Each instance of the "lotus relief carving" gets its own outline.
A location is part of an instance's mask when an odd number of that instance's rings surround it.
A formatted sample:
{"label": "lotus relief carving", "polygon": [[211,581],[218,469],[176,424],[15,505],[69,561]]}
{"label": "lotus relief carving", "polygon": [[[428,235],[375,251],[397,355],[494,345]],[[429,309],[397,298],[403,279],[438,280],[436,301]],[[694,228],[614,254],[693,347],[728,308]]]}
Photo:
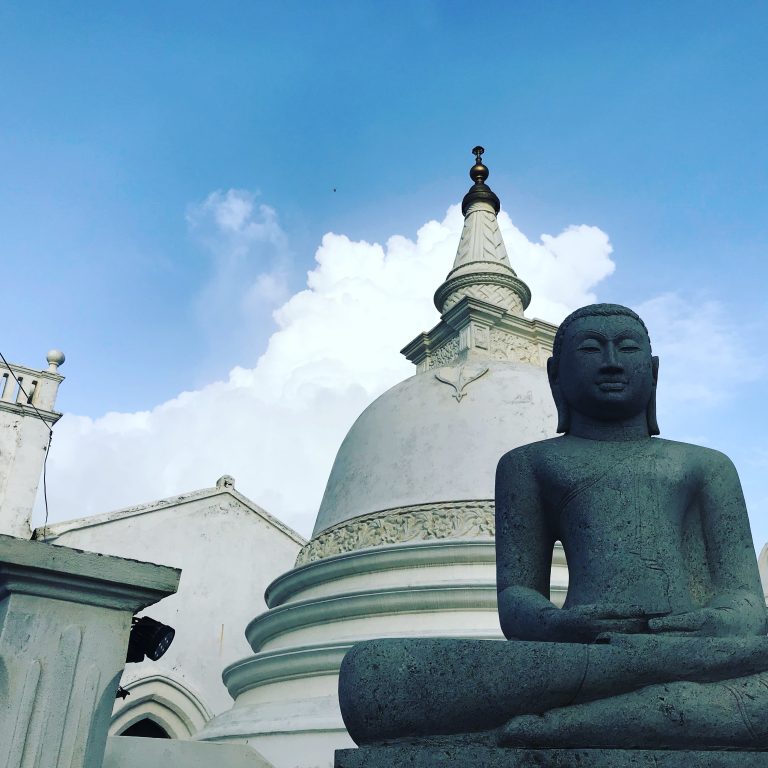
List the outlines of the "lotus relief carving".
{"label": "lotus relief carving", "polygon": [[467,366],[463,365],[457,368],[441,368],[434,374],[436,379],[451,386],[454,390],[453,397],[460,403],[463,398],[466,394],[464,390],[468,385],[481,377],[489,371],[489,366]]}

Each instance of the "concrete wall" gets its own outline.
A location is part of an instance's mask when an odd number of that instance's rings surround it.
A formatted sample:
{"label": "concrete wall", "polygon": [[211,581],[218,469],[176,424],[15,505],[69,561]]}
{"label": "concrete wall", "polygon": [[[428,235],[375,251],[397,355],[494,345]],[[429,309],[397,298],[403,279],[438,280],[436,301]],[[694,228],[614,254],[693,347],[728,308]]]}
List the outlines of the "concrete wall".
{"label": "concrete wall", "polygon": [[109,737],[107,745],[103,768],[212,768],[271,768],[270,764],[260,757],[255,751],[244,745],[236,744],[228,745],[224,744],[220,745],[146,738]]}

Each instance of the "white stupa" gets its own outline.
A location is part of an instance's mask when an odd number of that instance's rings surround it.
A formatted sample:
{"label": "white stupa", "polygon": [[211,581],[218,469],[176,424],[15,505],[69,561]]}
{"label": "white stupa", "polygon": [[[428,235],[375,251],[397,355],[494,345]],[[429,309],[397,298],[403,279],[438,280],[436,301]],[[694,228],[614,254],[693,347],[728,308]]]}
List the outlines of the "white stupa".
{"label": "white stupa", "polygon": [[[453,268],[434,296],[442,320],[430,332],[420,334],[402,350],[418,372],[382,395],[358,417],[339,449],[318,514],[312,539],[301,549],[295,567],[274,581],[267,590],[268,610],[249,623],[245,634],[255,654],[227,667],[222,677],[235,701],[231,709],[213,719],[195,738],[203,740],[248,742],[278,768],[332,766],[334,749],[353,745],[341,721],[337,697],[338,670],[345,651],[356,641],[375,637],[398,636],[501,638],[496,605],[493,496],[495,466],[503,453],[520,445],[555,435],[556,415],[544,370],[557,327],[524,317],[531,291],[512,269],[496,218],[501,203],[485,183],[488,175],[479,146],[470,174],[474,184],[463,200],[464,226]],[[551,587],[556,603],[564,598],[568,577],[561,549],[555,548]]]}

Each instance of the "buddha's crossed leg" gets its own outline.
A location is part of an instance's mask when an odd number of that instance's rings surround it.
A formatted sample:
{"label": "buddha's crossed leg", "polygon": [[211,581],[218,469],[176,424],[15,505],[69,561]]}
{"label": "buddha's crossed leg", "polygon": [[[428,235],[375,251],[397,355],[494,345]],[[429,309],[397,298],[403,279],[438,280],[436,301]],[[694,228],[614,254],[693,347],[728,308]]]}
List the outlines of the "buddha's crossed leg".
{"label": "buddha's crossed leg", "polygon": [[762,673],[739,678],[707,683],[681,681],[652,685],[635,691],[583,703],[554,709],[539,715],[523,715],[512,718],[499,732],[499,745],[511,747],[601,747],[673,749],[755,748],[764,749],[768,747],[768,674]]}
{"label": "buddha's crossed leg", "polygon": [[619,635],[602,644],[433,639],[392,639],[368,641],[355,646],[343,661],[340,679],[340,702],[345,724],[358,745],[439,735],[497,732],[499,743],[564,744],[561,737],[565,731],[573,744],[595,744],[595,738],[617,745],[644,739],[655,744],[689,729],[721,742],[718,727],[726,728],[740,743],[752,745],[764,737],[758,723],[768,719],[768,655],[768,637],[689,638],[649,635]]}

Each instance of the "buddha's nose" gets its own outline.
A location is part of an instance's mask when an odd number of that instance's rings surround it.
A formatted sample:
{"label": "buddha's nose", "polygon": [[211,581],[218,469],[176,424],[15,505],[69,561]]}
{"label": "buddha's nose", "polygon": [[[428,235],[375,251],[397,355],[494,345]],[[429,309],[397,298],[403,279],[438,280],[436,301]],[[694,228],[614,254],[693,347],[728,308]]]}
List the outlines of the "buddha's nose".
{"label": "buddha's nose", "polygon": [[608,370],[622,370],[622,366],[617,351],[616,346],[609,342],[604,349],[602,364],[601,368]]}

